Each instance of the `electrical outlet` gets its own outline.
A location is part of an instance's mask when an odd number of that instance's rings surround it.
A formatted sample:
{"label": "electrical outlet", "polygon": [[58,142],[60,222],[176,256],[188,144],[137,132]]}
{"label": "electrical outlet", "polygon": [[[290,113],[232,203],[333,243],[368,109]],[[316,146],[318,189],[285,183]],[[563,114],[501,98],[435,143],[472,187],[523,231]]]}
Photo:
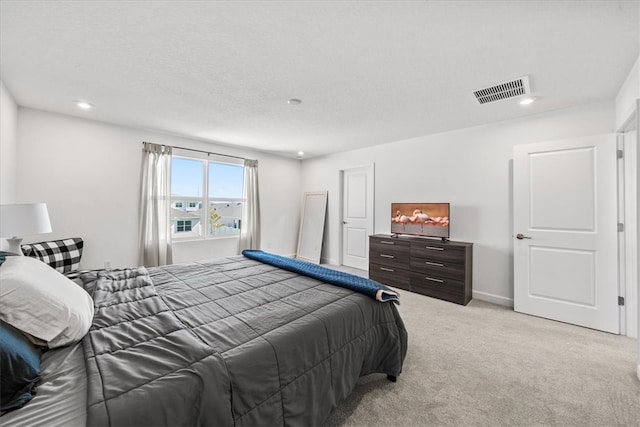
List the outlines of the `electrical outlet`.
{"label": "electrical outlet", "polygon": [[110,269],[111,267],[111,260],[105,260],[104,263],[104,269]]}

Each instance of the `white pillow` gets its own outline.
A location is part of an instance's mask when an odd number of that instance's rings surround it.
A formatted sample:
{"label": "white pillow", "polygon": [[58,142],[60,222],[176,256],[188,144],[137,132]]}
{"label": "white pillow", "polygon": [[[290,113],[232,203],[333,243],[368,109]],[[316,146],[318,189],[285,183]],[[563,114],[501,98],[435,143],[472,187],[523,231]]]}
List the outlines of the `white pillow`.
{"label": "white pillow", "polygon": [[88,331],[92,322],[94,311],[93,299],[85,290],[43,262],[34,258],[22,256],[10,256],[0,267],[0,318],[20,330],[47,342],[49,348],[64,346],[79,341]]}

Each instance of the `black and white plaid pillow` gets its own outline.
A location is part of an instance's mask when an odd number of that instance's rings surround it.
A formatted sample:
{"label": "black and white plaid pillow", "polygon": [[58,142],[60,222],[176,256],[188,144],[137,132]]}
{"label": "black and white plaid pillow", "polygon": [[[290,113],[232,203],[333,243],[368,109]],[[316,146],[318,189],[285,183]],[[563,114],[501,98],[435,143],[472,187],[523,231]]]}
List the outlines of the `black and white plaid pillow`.
{"label": "black and white plaid pillow", "polygon": [[84,242],[82,238],[70,238],[60,240],[50,241],[21,245],[22,253],[26,256],[37,258],[63,274],[78,270],[81,260]]}

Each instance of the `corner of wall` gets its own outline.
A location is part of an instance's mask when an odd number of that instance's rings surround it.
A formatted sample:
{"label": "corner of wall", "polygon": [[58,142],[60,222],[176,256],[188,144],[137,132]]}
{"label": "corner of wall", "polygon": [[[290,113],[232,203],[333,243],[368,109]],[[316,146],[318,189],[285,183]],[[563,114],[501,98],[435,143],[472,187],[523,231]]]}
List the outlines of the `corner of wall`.
{"label": "corner of wall", "polygon": [[640,56],[639,56],[630,71],[619,91],[615,99],[615,130],[618,131],[624,128],[624,127],[635,112],[636,101],[640,98]]}
{"label": "corner of wall", "polygon": [[17,123],[17,105],[12,95],[7,89],[2,81],[0,81],[0,203],[4,204],[9,203],[14,203],[16,199],[17,171],[16,165],[17,161],[17,139],[16,135]]}
{"label": "corner of wall", "polygon": [[[2,81],[0,81],[0,204],[16,203],[17,179],[17,131],[17,105],[13,97],[7,89]],[[0,249],[5,250],[9,246],[3,238],[0,242]]]}

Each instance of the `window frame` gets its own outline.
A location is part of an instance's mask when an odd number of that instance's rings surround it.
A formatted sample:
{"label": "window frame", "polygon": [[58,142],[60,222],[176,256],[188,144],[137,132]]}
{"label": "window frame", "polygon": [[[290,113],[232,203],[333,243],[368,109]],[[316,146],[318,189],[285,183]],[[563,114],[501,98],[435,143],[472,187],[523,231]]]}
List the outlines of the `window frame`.
{"label": "window frame", "polygon": [[212,163],[224,164],[241,167],[244,172],[244,163],[224,160],[218,156],[205,154],[201,156],[183,153],[184,150],[175,150],[171,158],[182,158],[188,160],[193,160],[200,161],[203,169],[201,186],[202,190],[202,197],[178,196],[170,196],[171,205],[177,202],[184,202],[183,209],[194,209],[188,205],[195,202],[197,209],[198,203],[202,203],[201,213],[198,219],[204,228],[201,236],[179,236],[185,231],[177,232],[177,221],[193,221],[188,218],[177,220],[176,225],[176,230],[172,235],[172,239],[179,242],[207,240],[226,239],[232,238],[239,239],[242,225],[240,224],[239,232],[237,234],[215,235],[210,235],[208,223],[209,221],[210,204],[215,202],[242,203],[246,203],[246,198],[244,192],[244,173],[242,187],[243,193],[241,198],[229,198],[209,197],[209,164]]}

